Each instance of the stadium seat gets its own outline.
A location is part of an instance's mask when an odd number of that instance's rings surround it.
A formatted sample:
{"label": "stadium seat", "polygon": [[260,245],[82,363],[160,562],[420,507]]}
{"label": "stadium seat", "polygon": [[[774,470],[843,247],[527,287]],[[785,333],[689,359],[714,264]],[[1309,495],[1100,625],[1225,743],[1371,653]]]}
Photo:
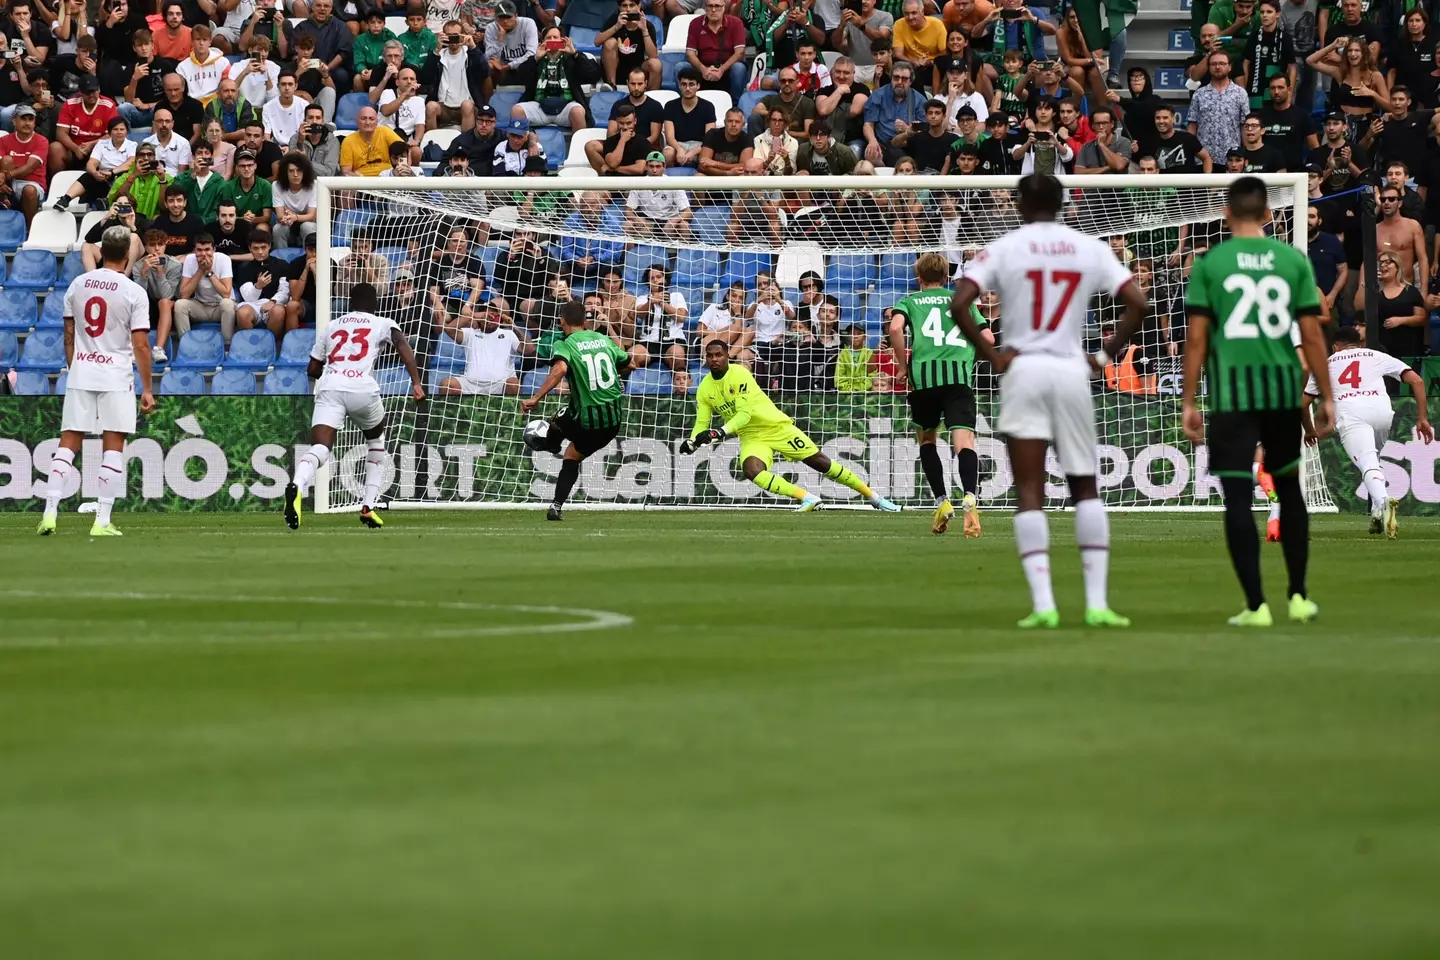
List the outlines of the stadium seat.
{"label": "stadium seat", "polygon": [[201,370],[172,366],[163,376],[158,393],[166,396],[187,395],[204,395],[207,391],[205,378]]}
{"label": "stadium seat", "polygon": [[411,384],[409,375],[403,366],[391,366],[383,368],[375,369],[374,375],[383,396],[408,396],[411,391]]}
{"label": "stadium seat", "polygon": [[773,267],[771,255],[763,253],[737,252],[731,254],[727,259],[720,283],[721,287],[727,287],[733,282],[741,282],[750,292],[755,289],[756,275],[761,271],[770,271]]}
{"label": "stadium seat", "polygon": [[755,107],[765,96],[769,95],[772,91],[755,90],[753,91],[747,91],[742,95],[738,107],[746,114],[748,124],[748,119]]}
{"label": "stadium seat", "polygon": [[827,283],[827,294],[835,296],[839,300],[840,317],[839,322],[841,326],[853,322],[859,322],[862,318],[862,312],[864,308],[864,296],[859,290],[842,288],[830,289]]}
{"label": "stadium seat", "polygon": [[827,289],[851,287],[865,288],[874,284],[878,278],[877,264],[874,256],[866,254],[833,253],[827,258],[826,278],[827,292],[839,292]]}
{"label": "stadium seat", "polygon": [[26,234],[26,226],[23,214],[16,210],[0,210],[0,251],[8,253],[17,250],[25,240]]}
{"label": "stadium seat", "polygon": [[667,171],[667,175],[674,177],[692,177],[698,174],[697,168],[685,166],[670,167]]}
{"label": "stadium seat", "polygon": [[519,102],[523,94],[523,90],[513,90],[497,89],[492,95],[489,102],[496,113],[497,119],[497,126],[506,123],[510,117],[512,107]]}
{"label": "stadium seat", "polygon": [[629,94],[624,91],[601,91],[594,94],[590,100],[590,108],[594,126],[603,129],[607,126],[613,107]]}
{"label": "stadium seat", "polygon": [[647,19],[654,28],[657,47],[663,49],[667,33],[664,23],[659,16],[652,14],[647,14]]}
{"label": "stadium seat", "polygon": [[18,338],[15,332],[8,330],[0,330],[0,375],[18,360],[20,351]]}
{"label": "stadium seat", "polygon": [[792,246],[780,253],[776,266],[776,279],[782,287],[798,290],[800,276],[804,273],[813,271],[821,277],[825,276],[826,270],[824,254],[819,247]]}
{"label": "stadium seat", "polygon": [[38,322],[38,327],[63,327],[64,315],[64,294],[59,287],[46,296],[40,314]]}
{"label": "stadium seat", "polygon": [[910,254],[887,253],[881,255],[879,263],[878,284],[882,289],[908,288],[914,284],[914,256]]}
{"label": "stadium seat", "polygon": [[678,99],[679,95],[678,91],[662,89],[660,90],[653,90],[648,92],[648,97],[663,107],[669,103]]}
{"label": "stadium seat", "polygon": [[286,247],[272,250],[272,256],[290,263],[304,256],[304,248]]}
{"label": "stadium seat", "polygon": [[315,341],[316,333],[313,328],[300,328],[286,333],[283,339],[277,363],[306,365]]}
{"label": "stadium seat", "polygon": [[57,198],[63,196],[73,184],[77,182],[84,172],[81,168],[74,170],[62,170],[54,173],[47,188],[47,198]]}
{"label": "stadium seat", "polygon": [[554,126],[543,126],[534,128],[542,150],[546,156],[548,168],[553,171],[559,169],[564,161],[567,150],[564,129]]}
{"label": "stadium seat", "polygon": [[585,144],[594,141],[603,141],[607,135],[603,126],[596,128],[586,128],[576,131],[572,134],[567,155],[564,164],[565,168],[580,167],[591,169],[584,151]]}
{"label": "stadium seat", "polygon": [[692,226],[699,239],[705,244],[715,246],[724,246],[727,242],[727,233],[732,213],[728,206],[705,206],[694,209]]}
{"label": "stadium seat", "polygon": [[218,327],[198,327],[192,329],[180,338],[176,355],[171,362],[171,367],[213,369],[219,366],[225,356],[225,347],[223,337]]}
{"label": "stadium seat", "polygon": [[311,392],[305,367],[287,366],[277,366],[265,375],[262,393],[267,396],[286,395],[305,395]]}
{"label": "stadium seat", "polygon": [[106,211],[91,211],[84,214],[81,220],[77,235],[78,239],[73,249],[79,251],[83,245],[86,234],[97,224],[103,221],[106,217]]}
{"label": "stadium seat", "polygon": [[677,53],[683,56],[686,52],[689,31],[691,23],[703,14],[683,14],[672,18],[665,40],[660,46],[660,52],[665,53]]}
{"label": "stadium seat", "polygon": [[689,249],[678,250],[674,270],[674,281],[676,285],[709,288],[718,283],[721,270],[721,254],[714,251]]}
{"label": "stadium seat", "polygon": [[408,257],[408,249],[403,246],[387,246],[379,248],[376,252],[385,257],[391,266],[392,271],[402,265]]}
{"label": "stadium seat", "polygon": [[421,145],[423,151],[425,147],[433,143],[442,151],[446,150],[459,135],[460,131],[454,128],[444,128],[446,129],[427,130],[422,138]]}
{"label": "stadium seat", "polygon": [[333,219],[331,247],[348,247],[352,233],[358,228],[368,225],[374,218],[374,214],[368,211],[359,209],[347,209],[337,214]]}
{"label": "stadium seat", "polygon": [[360,109],[370,105],[369,94],[362,92],[353,92],[342,95],[336,105],[334,117],[334,122],[337,129],[358,129],[358,113]]}
{"label": "stadium seat", "polygon": [[[66,390],[69,373],[62,371],[55,381],[53,388],[53,394],[57,396],[63,396]],[[135,378],[138,382],[138,373],[136,373]],[[137,382],[137,391],[140,385]]]}
{"label": "stadium seat", "polygon": [[466,358],[464,350],[447,335],[440,335],[437,340],[432,354],[431,365],[431,370],[447,374],[464,369]]}
{"label": "stadium seat", "polygon": [[83,260],[81,253],[73,250],[64,256],[55,286],[57,292],[62,293],[68,288],[71,282],[85,271]]}
{"label": "stadium seat", "polygon": [[528,396],[537,391],[549,373],[548,369],[536,369],[525,372],[520,379],[520,396]]}
{"label": "stadium seat", "polygon": [[17,369],[27,369],[57,372],[66,364],[66,358],[63,331],[50,329],[33,331],[25,340],[19,361],[16,365]]}
{"label": "stadium seat", "polygon": [[9,288],[16,288],[34,290],[48,290],[55,285],[57,274],[57,267],[55,255],[45,250],[37,249],[22,249],[16,253],[10,265],[9,274],[5,286]]}
{"label": "stadium seat", "polygon": [[0,287],[4,287],[4,281],[7,275],[7,262],[3,256],[0,256]]}
{"label": "stadium seat", "polygon": [[36,325],[39,309],[36,296],[33,291],[8,287],[0,290],[0,329],[21,330],[28,330]]}
{"label": "stadium seat", "polygon": [[44,252],[54,255],[63,256],[71,250],[77,238],[75,217],[68,212],[49,209],[42,209],[36,213],[31,225],[28,237],[21,246],[22,251],[32,250]]}
{"label": "stadium seat", "polygon": [[638,244],[626,252],[624,263],[624,281],[628,286],[637,287],[644,283],[644,271],[654,263],[669,267],[669,253],[666,247]]}
{"label": "stadium seat", "polygon": [[224,364],[228,368],[265,368],[271,366],[276,360],[276,346],[273,334],[267,329],[236,330],[232,339]]}
{"label": "stadium seat", "polygon": [[641,396],[669,396],[672,392],[672,375],[669,369],[662,365],[653,365],[630,373],[626,385],[626,394]]}
{"label": "stadium seat", "polygon": [[388,29],[398,37],[403,33],[407,31],[408,27],[404,15],[394,15],[385,17],[386,28]]}
{"label": "stadium seat", "polygon": [[698,96],[702,99],[710,101],[714,106],[717,126],[723,127],[725,114],[733,104],[733,100],[728,92],[719,90],[700,90]]}
{"label": "stadium seat", "polygon": [[143,143],[144,140],[150,136],[152,132],[150,128],[137,128],[131,130],[127,136],[128,140],[137,144]]}
{"label": "stadium seat", "polygon": [[32,370],[22,370],[17,372],[15,391],[20,396],[48,396],[51,392],[51,384],[48,376],[43,372]]}
{"label": "stadium seat", "polygon": [[211,395],[226,395],[249,396],[257,394],[258,386],[254,370],[227,366],[214,376],[210,389]]}

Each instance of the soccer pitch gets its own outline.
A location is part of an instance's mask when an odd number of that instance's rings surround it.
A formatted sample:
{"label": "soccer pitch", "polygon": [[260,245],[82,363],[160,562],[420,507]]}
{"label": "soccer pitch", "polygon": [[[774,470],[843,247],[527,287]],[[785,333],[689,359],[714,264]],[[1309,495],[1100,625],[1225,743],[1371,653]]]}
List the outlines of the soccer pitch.
{"label": "soccer pitch", "polygon": [[[1013,630],[1029,602],[1006,517],[987,515],[983,540],[928,534],[928,513],[568,513],[564,524],[545,524],[542,512],[389,512],[384,531],[364,531],[352,516],[310,516],[297,534],[271,516],[125,515],[123,540],[88,540],[90,518],[64,512],[56,538],[34,537],[35,515],[0,515],[0,953],[15,960],[257,958],[838,958],[1420,958],[1440,953],[1440,614],[1440,522],[1408,519],[1397,543],[1366,536],[1364,517],[1315,517],[1310,590],[1323,609],[1319,622],[1243,633],[1223,625],[1243,604],[1223,548],[1220,515],[1113,515],[1112,605],[1137,623],[1125,632]],[[1052,514],[1052,556],[1062,617],[1079,623],[1081,580],[1069,517]],[[1266,544],[1263,564],[1271,607],[1283,614],[1281,551]]]}

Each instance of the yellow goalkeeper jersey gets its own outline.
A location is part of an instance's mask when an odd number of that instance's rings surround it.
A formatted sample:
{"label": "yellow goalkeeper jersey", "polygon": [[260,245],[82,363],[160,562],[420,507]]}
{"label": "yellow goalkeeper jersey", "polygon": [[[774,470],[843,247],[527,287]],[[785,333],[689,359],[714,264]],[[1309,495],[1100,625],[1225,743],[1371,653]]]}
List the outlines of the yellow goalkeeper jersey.
{"label": "yellow goalkeeper jersey", "polygon": [[755,381],[751,373],[739,363],[731,362],[724,377],[717,379],[707,371],[696,393],[697,413],[692,438],[710,427],[713,417],[717,415],[724,419],[727,433],[742,437],[793,424],[792,420],[778,409]]}

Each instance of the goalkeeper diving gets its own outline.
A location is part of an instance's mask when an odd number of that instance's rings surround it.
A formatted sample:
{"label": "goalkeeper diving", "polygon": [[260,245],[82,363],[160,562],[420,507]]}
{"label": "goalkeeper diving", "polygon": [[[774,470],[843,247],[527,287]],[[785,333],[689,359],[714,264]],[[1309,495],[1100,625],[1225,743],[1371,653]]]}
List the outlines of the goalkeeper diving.
{"label": "goalkeeper diving", "polygon": [[[689,454],[706,445],[720,442],[733,435],[741,440],[740,459],[745,476],[764,491],[799,501],[797,509],[805,513],[819,508],[822,498],[770,472],[776,451],[790,461],[800,461],[833,480],[862,494],[875,509],[893,513],[901,508],[875,493],[854,473],[821,452],[812,440],[773,404],[744,366],[730,362],[728,344],[717,339],[706,344],[705,364],[710,372],[696,392],[697,416],[691,435],[680,444],[680,453]],[[710,426],[717,415],[725,421],[719,429]]]}

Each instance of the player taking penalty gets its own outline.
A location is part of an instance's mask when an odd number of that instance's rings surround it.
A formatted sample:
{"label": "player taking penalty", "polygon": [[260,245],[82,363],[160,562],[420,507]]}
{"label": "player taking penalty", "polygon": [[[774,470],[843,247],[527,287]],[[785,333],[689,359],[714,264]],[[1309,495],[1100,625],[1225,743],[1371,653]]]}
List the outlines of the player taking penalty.
{"label": "player taking penalty", "polygon": [[[764,393],[746,368],[729,360],[729,346],[722,340],[711,340],[705,347],[705,364],[710,372],[696,391],[697,417],[690,436],[680,443],[680,453],[689,454],[701,447],[736,435],[741,439],[740,460],[745,476],[764,491],[799,501],[797,509],[804,513],[820,507],[821,498],[769,471],[776,451],[790,461],[800,461],[833,480],[862,494],[875,509],[893,513],[901,508],[875,493],[849,469],[830,460]],[[725,420],[720,429],[709,426],[716,415]]]}
{"label": "player taking penalty", "polygon": [[360,518],[363,525],[375,529],[384,525],[374,508],[378,500],[385,461],[385,417],[379,387],[373,377],[374,362],[387,340],[394,347],[411,378],[413,399],[418,403],[426,398],[410,343],[392,320],[375,314],[377,294],[372,284],[361,282],[352,287],[349,300],[350,312],[331,320],[322,339],[317,337],[307,369],[308,377],[316,382],[310,449],[299,457],[293,479],[285,490],[284,517],[291,530],[301,525],[301,502],[318,469],[329,459],[338,431],[347,418],[360,428],[367,444]]}
{"label": "player taking penalty", "polygon": [[[1289,617],[1306,622],[1318,615],[1318,606],[1307,597],[1308,517],[1300,480],[1304,371],[1291,334],[1298,323],[1305,362],[1315,371],[1326,369],[1319,293],[1309,259],[1300,251],[1263,234],[1269,208],[1266,185],[1256,177],[1241,177],[1228,186],[1226,216],[1231,238],[1207,251],[1193,266],[1186,294],[1188,325],[1182,396],[1182,421],[1186,435],[1196,444],[1206,441],[1206,424],[1196,402],[1203,367],[1208,393],[1210,471],[1220,479],[1225,503],[1225,535],[1232,561],[1246,598],[1246,608],[1228,621],[1234,626],[1265,627],[1273,623],[1261,584],[1259,542],[1252,513],[1253,483],[1252,465],[1257,444],[1263,445],[1266,470],[1272,477],[1280,509],[1281,541],[1288,574]],[[1314,423],[1315,436],[1325,436],[1335,421],[1330,377],[1321,377],[1318,388],[1322,402]]]}
{"label": "player taking penalty", "polygon": [[[1359,332],[1353,328],[1341,328],[1335,333],[1328,369],[1335,406],[1335,430],[1346,452],[1359,470],[1370,501],[1370,534],[1384,533],[1390,540],[1398,536],[1397,500],[1390,498],[1379,458],[1379,451],[1388,438],[1393,419],[1393,410],[1384,383],[1386,376],[1398,379],[1410,387],[1417,404],[1416,432],[1427,445],[1434,441],[1434,431],[1427,417],[1426,389],[1422,378],[1399,359],[1362,347]],[[1314,436],[1315,430],[1308,405],[1303,412],[1307,439]],[[1305,391],[1308,398],[1319,398],[1320,391],[1313,374]]]}
{"label": "player taking penalty", "polygon": [[[1053,443],[1074,503],[1076,537],[1081,555],[1086,599],[1085,625],[1100,627],[1129,627],[1130,621],[1110,610],[1107,596],[1109,533],[1108,519],[1096,485],[1097,446],[1090,378],[1101,371],[1135,333],[1144,317],[1147,298],[1106,244],[1057,222],[1064,202],[1060,182],[1049,175],[1033,174],[1020,179],[1016,204],[1024,225],[992,243],[967,265],[953,297],[951,311],[963,335],[1001,376],[999,432],[1004,435],[1017,490],[1016,542],[1032,596],[1032,613],[1017,624],[1023,628],[1054,628],[1059,624],[1050,575],[1048,521],[1043,508],[1047,450]],[[1083,327],[1091,296],[1104,292],[1124,303],[1125,313],[1104,351],[1087,358],[1083,348]],[[999,292],[1004,344],[1000,350],[983,337],[970,309],[983,289]]]}
{"label": "player taking penalty", "polygon": [[44,511],[37,532],[44,537],[56,532],[58,507],[85,434],[102,435],[102,460],[98,475],[97,509],[89,536],[122,536],[111,520],[113,504],[124,493],[125,477],[123,450],[127,436],[135,432],[137,417],[132,365],[138,369],[142,393],[139,399],[139,412],[148,414],[156,407],[151,388],[151,352],[148,341],[149,307],[145,291],[124,274],[130,248],[130,231],[121,225],[106,229],[101,238],[102,266],[77,278],[66,291],[63,302],[64,338],[69,371],[62,412],[62,434],[49,471]]}
{"label": "player taking penalty", "polygon": [[623,418],[623,379],[630,371],[630,356],[605,335],[586,329],[587,315],[582,301],[572,300],[562,307],[560,322],[564,338],[556,344],[550,373],[533,396],[521,401],[521,408],[527,414],[567,376],[570,384],[570,403],[552,420],[554,453],[562,437],[570,442],[563,457],[552,504],[547,513],[547,520],[561,521],[563,507],[578,478],[581,462],[613,441],[618,434]]}
{"label": "player taking penalty", "polygon": [[[950,274],[949,261],[941,254],[927,253],[916,259],[915,272],[921,290],[904,298],[890,311],[889,340],[896,370],[903,371],[909,386],[908,401],[913,421],[918,429],[919,458],[936,503],[931,532],[943,535],[955,514],[936,442],[942,419],[950,430],[963,490],[964,536],[977,537],[982,534],[977,505],[979,465],[974,432],[977,410],[974,386],[975,347],[962,336],[951,315],[952,292],[945,286]],[[987,342],[995,341],[977,307],[971,304],[971,318]],[[909,335],[909,359],[906,355],[906,331]]]}

